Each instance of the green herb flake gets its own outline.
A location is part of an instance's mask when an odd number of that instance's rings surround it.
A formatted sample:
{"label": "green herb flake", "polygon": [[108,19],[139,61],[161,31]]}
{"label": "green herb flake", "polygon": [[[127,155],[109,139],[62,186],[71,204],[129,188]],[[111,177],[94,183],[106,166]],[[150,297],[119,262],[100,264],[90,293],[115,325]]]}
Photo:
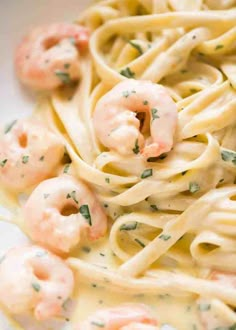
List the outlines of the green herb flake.
{"label": "green herb flake", "polygon": [[67,174],[68,173],[70,168],[70,164],[66,164],[64,168],[63,173]]}
{"label": "green herb flake", "polygon": [[145,246],[145,244],[137,238],[135,238],[134,241],[140,245],[140,246],[144,248]]}
{"label": "green herb flake", "polygon": [[65,63],[64,66],[65,69],[69,69],[70,68],[70,64],[69,63]]}
{"label": "green herb flake", "polygon": [[29,160],[29,156],[23,156],[22,158],[22,162],[23,164],[27,164]]}
{"label": "green herb flake", "polygon": [[88,253],[90,253],[91,249],[91,248],[87,246],[84,246],[81,248],[83,252]]}
{"label": "green herb flake", "polygon": [[224,179],[220,179],[219,182],[220,183],[224,182]]}
{"label": "green herb flake", "polygon": [[150,103],[146,100],[144,100],[143,103],[144,105],[148,105]]}
{"label": "green herb flake", "polygon": [[9,133],[13,127],[17,122],[17,120],[13,120],[13,121],[9,123],[5,126],[4,133],[5,134]]}
{"label": "green herb flake", "polygon": [[198,183],[194,182],[190,182],[189,185],[189,190],[191,193],[195,193],[199,191],[200,189],[200,187]]}
{"label": "green herb flake", "polygon": [[183,69],[179,71],[183,74],[184,74],[188,72],[188,70],[184,69]]}
{"label": "green herb flake", "polygon": [[76,41],[74,37],[69,37],[71,38],[68,38],[72,45],[76,45]]}
{"label": "green herb flake", "polygon": [[160,239],[164,241],[168,241],[171,237],[171,235],[169,235],[163,234],[159,236],[159,240]]}
{"label": "green herb flake", "polygon": [[105,180],[109,185],[110,181],[110,178],[105,178]]}
{"label": "green herb flake", "polygon": [[87,205],[82,205],[79,209],[80,214],[84,217],[89,225],[92,226],[92,222],[90,213],[89,208],[89,206]]}
{"label": "green herb flake", "polygon": [[141,56],[143,54],[143,50],[140,45],[139,45],[133,41],[130,40],[129,43],[132,47],[136,49],[139,53]]}
{"label": "green herb flake", "polygon": [[95,326],[100,328],[104,328],[105,327],[105,323],[104,322],[96,321],[91,321],[91,324]]}
{"label": "green herb flake", "polygon": [[221,151],[221,156],[222,160],[228,162],[232,162],[232,164],[236,166],[236,152],[224,150]]}
{"label": "green herb flake", "polygon": [[122,97],[128,98],[130,94],[130,92],[128,91],[123,91],[122,95],[124,96]]}
{"label": "green herb flake", "polygon": [[135,230],[137,227],[137,222],[132,222],[130,223],[121,225],[120,227],[120,231],[128,231]]}
{"label": "green herb flake", "polygon": [[71,193],[68,193],[66,197],[67,199],[72,198],[77,205],[79,203],[76,197],[76,191],[72,191]]}
{"label": "green herb flake", "polygon": [[71,83],[71,79],[69,74],[65,72],[58,70],[56,70],[55,73],[56,76],[60,79],[63,84],[67,85]]}
{"label": "green herb flake", "polygon": [[158,209],[156,205],[150,205],[151,210],[155,212],[159,210]]}
{"label": "green herb flake", "polygon": [[233,325],[229,327],[229,330],[236,330],[236,323],[233,324]]}
{"label": "green herb flake", "polygon": [[6,164],[8,161],[8,159],[3,159],[5,160],[0,161],[0,166],[3,168]]}
{"label": "green herb flake", "polygon": [[120,74],[130,79],[130,78],[134,78],[135,77],[135,73],[131,71],[132,70],[128,67],[125,69],[120,71]]}
{"label": "green herb flake", "polygon": [[152,116],[152,120],[154,120],[160,118],[157,113],[158,113],[158,109],[154,108],[152,108],[151,111]]}
{"label": "green herb flake", "polygon": [[201,311],[207,311],[211,309],[211,305],[206,303],[203,303],[199,305],[198,309]]}
{"label": "green herb flake", "polygon": [[149,177],[153,175],[153,170],[151,169],[148,169],[144,170],[145,171],[141,174],[141,178],[144,179]]}
{"label": "green herb flake", "polygon": [[135,140],[135,145],[133,149],[131,150],[135,153],[133,154],[138,154],[140,151],[138,143],[138,139]]}
{"label": "green herb flake", "polygon": [[39,292],[41,289],[41,287],[39,283],[32,283],[32,288],[37,292]]}
{"label": "green herb flake", "polygon": [[219,45],[216,45],[215,50],[218,50],[223,48],[225,46],[221,44],[217,44]]}
{"label": "green herb flake", "polygon": [[46,156],[41,156],[39,159],[39,161],[44,161],[45,157]]}

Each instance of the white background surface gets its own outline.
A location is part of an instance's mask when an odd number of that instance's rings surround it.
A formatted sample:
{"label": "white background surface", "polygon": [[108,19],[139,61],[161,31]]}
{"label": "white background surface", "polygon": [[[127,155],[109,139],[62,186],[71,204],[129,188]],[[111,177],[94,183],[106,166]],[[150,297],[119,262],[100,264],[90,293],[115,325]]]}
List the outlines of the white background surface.
{"label": "white background surface", "polygon": [[[72,21],[77,18],[82,8],[84,8],[92,1],[88,0],[0,0],[0,125],[28,114],[32,111],[35,101],[33,94],[23,88],[17,80],[14,74],[14,52],[17,44],[24,34],[31,28],[38,25],[61,21]],[[26,241],[26,238],[20,230],[15,226],[0,221],[0,257],[6,249],[13,246]],[[0,330],[10,330],[9,325],[2,318],[0,312]],[[0,214],[4,213],[0,205]]]}

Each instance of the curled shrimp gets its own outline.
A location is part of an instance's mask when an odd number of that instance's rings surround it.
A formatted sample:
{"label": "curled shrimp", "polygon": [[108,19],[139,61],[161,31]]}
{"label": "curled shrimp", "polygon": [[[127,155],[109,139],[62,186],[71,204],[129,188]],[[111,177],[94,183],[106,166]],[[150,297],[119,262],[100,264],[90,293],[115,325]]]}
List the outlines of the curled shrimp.
{"label": "curled shrimp", "polygon": [[101,310],[96,312],[92,315],[77,328],[77,330],[94,330],[100,327],[105,330],[158,330],[157,326],[157,322],[151,314],[150,310],[145,305],[139,304],[124,304],[117,307],[106,309]]}
{"label": "curled shrimp", "polygon": [[88,46],[89,34],[87,28],[73,24],[63,23],[56,23],[51,25],[35,28],[21,42],[16,51],[15,62],[15,66],[18,77],[22,82],[30,87],[37,89],[49,90],[57,87],[63,84],[67,84],[73,81],[78,80],[79,76],[79,51],[84,49]]}
{"label": "curled shrimp", "polygon": [[24,206],[24,213],[27,230],[29,235],[35,242],[40,243],[57,252],[68,252],[79,243],[80,239],[82,233],[86,232],[89,239],[94,240],[99,238],[105,234],[107,226],[107,220],[106,215],[92,191],[82,182],[76,180],[68,175],[64,175],[60,177],[47,180],[41,183],[33,192]]}
{"label": "curled shrimp", "polygon": [[30,187],[51,176],[62,158],[64,153],[64,147],[60,139],[53,133],[48,130],[41,122],[30,119],[20,120],[4,134],[0,140],[0,180],[7,189],[20,191]]}
{"label": "curled shrimp", "polygon": [[[169,152],[173,145],[173,140],[177,124],[177,108],[174,102],[168,94],[164,87],[148,81],[139,81],[130,79],[120,83],[116,86],[99,100],[96,106],[93,119],[95,130],[98,138],[103,145],[123,155],[141,153],[145,158],[156,157],[163,153]],[[151,137],[147,137],[150,133]]]}
{"label": "curled shrimp", "polygon": [[0,265],[0,303],[8,309],[12,314],[21,314],[32,310],[37,320],[44,320],[61,314],[63,305],[72,293],[74,285],[74,278],[71,270],[62,259],[52,254],[48,251],[38,246],[23,246],[14,248],[8,251],[4,257]]}

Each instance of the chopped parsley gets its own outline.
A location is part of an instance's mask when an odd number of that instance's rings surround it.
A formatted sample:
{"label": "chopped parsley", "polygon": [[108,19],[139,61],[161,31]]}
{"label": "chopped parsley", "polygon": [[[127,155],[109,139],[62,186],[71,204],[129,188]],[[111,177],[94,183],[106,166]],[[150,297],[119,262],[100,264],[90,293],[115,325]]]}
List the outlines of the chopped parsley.
{"label": "chopped parsley", "polygon": [[222,150],[221,152],[221,156],[222,160],[228,162],[232,162],[236,167],[236,152],[232,151]]}
{"label": "chopped parsley", "polygon": [[92,222],[90,212],[89,210],[89,206],[85,204],[86,205],[82,205],[79,209],[80,214],[82,215],[90,226],[92,226]]}
{"label": "chopped parsley", "polygon": [[22,158],[22,162],[23,164],[27,164],[29,160],[29,156],[23,156]]}
{"label": "chopped parsley", "polygon": [[200,311],[206,311],[210,310],[211,306],[212,305],[205,303],[201,303],[203,304],[200,304],[198,308],[199,308]]}
{"label": "chopped parsley", "polygon": [[130,91],[126,90],[127,91],[123,91],[122,95],[124,96],[122,97],[128,98],[131,94],[135,94],[137,92],[134,90]]}
{"label": "chopped parsley", "polygon": [[39,161],[44,161],[45,157],[46,156],[41,156],[39,159]]}
{"label": "chopped parsley", "polygon": [[87,246],[84,246],[81,248],[83,252],[88,253],[90,253],[91,249],[91,248]]}
{"label": "chopped parsley", "polygon": [[79,203],[77,199],[76,198],[76,191],[72,191],[71,193],[68,193],[66,197],[67,199],[72,198],[77,205]]}
{"label": "chopped parsley", "polygon": [[145,246],[145,244],[137,238],[135,238],[134,241],[140,245],[140,246],[144,248]]}
{"label": "chopped parsley", "polygon": [[108,183],[110,183],[110,178],[105,178],[105,181]]}
{"label": "chopped parsley", "polygon": [[67,174],[69,172],[70,164],[66,164],[64,168],[63,173]]}
{"label": "chopped parsley", "polygon": [[41,288],[40,284],[38,283],[32,283],[32,288],[37,292],[39,292]]}
{"label": "chopped parsley", "polygon": [[130,78],[134,78],[135,77],[135,73],[132,71],[131,70],[128,66],[126,69],[120,71],[120,74],[130,79]]}
{"label": "chopped parsley", "polygon": [[189,185],[189,190],[191,193],[195,193],[199,191],[200,189],[200,187],[198,183],[196,182],[190,182]]}
{"label": "chopped parsley", "polygon": [[76,45],[76,41],[74,37],[69,37],[71,38],[68,38],[72,45]]}
{"label": "chopped parsley", "polygon": [[129,43],[132,47],[136,49],[139,53],[141,56],[143,54],[143,50],[140,45],[139,45],[133,41],[130,40]]}
{"label": "chopped parsley", "polygon": [[160,239],[164,241],[168,241],[171,237],[171,235],[168,235],[162,234],[159,236],[159,240]]}
{"label": "chopped parsley", "polygon": [[65,69],[69,69],[70,65],[69,63],[65,63],[64,66]]}
{"label": "chopped parsley", "polygon": [[6,133],[10,132],[13,127],[17,122],[17,120],[13,120],[13,121],[9,123],[5,126],[4,133],[4,134],[8,134]]}
{"label": "chopped parsley", "polygon": [[216,44],[215,50],[222,49],[224,46],[225,45],[219,44],[217,46]]}
{"label": "chopped parsley", "polygon": [[131,222],[133,223],[124,224],[120,226],[120,231],[128,231],[135,230],[137,227],[137,222]]}
{"label": "chopped parsley", "polygon": [[160,118],[157,113],[158,113],[158,109],[154,108],[152,108],[151,111],[152,116],[152,120],[154,120],[158,118]]}
{"label": "chopped parsley", "polygon": [[60,79],[63,84],[67,85],[71,83],[71,79],[69,74],[65,72],[58,70],[56,70],[55,73],[56,76]]}
{"label": "chopped parsley", "polygon": [[138,143],[138,139],[135,140],[135,145],[133,149],[131,150],[135,153],[133,154],[138,154],[140,151]]}
{"label": "chopped parsley", "polygon": [[141,174],[141,178],[144,179],[149,177],[153,175],[153,170],[151,169],[148,169],[144,170],[145,171]]}
{"label": "chopped parsley", "polygon": [[158,211],[158,209],[156,205],[150,205],[151,210],[154,211]]}
{"label": "chopped parsley", "polygon": [[96,321],[91,321],[91,324],[95,326],[100,328],[104,328],[105,327],[105,323],[104,322]]}
{"label": "chopped parsley", "polygon": [[3,168],[6,164],[8,161],[8,159],[3,159],[5,160],[0,161],[0,166]]}
{"label": "chopped parsley", "polygon": [[146,100],[144,100],[143,103],[144,105],[148,105],[149,102]]}

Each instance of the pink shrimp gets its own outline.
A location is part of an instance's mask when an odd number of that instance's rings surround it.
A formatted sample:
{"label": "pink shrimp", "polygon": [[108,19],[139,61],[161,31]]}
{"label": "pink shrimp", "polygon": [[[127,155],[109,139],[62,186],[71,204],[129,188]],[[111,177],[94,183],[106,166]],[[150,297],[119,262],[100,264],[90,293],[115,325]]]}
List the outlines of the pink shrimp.
{"label": "pink shrimp", "polygon": [[20,80],[25,84],[33,88],[47,90],[53,89],[63,84],[67,84],[73,81],[78,80],[80,72],[79,61],[79,51],[83,50],[87,47],[89,38],[89,33],[87,28],[73,24],[63,23],[57,23],[46,26],[40,27],[34,29],[25,37],[16,50],[15,63],[16,72]]}
{"label": "pink shrimp", "polygon": [[[141,153],[145,158],[156,157],[171,150],[177,123],[177,108],[174,102],[168,94],[164,87],[148,81],[139,81],[130,79],[118,84],[98,101],[94,114],[93,121],[97,136],[103,145],[123,155]],[[150,133],[151,137],[147,137]]]}
{"label": "pink shrimp", "polygon": [[48,130],[41,122],[30,119],[20,120],[8,129],[0,140],[0,180],[5,187],[10,190],[20,191],[30,187],[51,176],[62,158],[64,153],[64,146],[59,138],[53,133]]}
{"label": "pink shrimp", "polygon": [[74,277],[72,272],[63,260],[44,249],[35,245],[33,246],[23,246],[14,248],[8,251],[2,260],[0,267],[0,303],[6,307],[12,314],[21,314],[32,310],[37,320],[44,320],[61,314],[63,304],[71,296],[74,286]]}
{"label": "pink shrimp", "polygon": [[89,239],[94,240],[99,238],[105,234],[107,227],[107,219],[105,214],[96,197],[84,183],[73,178],[68,175],[64,175],[60,177],[47,180],[41,183],[33,192],[24,206],[24,213],[28,234],[35,242],[40,243],[57,252],[68,252],[79,243],[81,234],[87,232]]}
{"label": "pink shrimp", "polygon": [[100,310],[92,315],[85,321],[80,325],[78,326],[77,330],[96,330],[99,326],[104,330],[158,330],[157,326],[157,322],[155,318],[151,314],[150,310],[145,305],[139,304],[124,304],[117,307],[106,309]]}

